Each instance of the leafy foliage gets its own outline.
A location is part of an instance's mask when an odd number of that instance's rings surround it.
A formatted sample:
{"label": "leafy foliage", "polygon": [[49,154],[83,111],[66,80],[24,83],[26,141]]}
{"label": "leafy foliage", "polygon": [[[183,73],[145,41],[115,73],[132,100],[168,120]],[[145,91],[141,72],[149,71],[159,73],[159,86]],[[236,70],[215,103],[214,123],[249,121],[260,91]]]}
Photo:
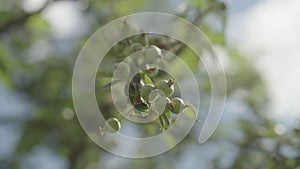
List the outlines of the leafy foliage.
{"label": "leafy foliage", "polygon": [[[56,41],[51,32],[51,25],[44,20],[41,12],[48,7],[49,3],[32,13],[27,13],[18,5],[12,1],[7,1],[7,6],[10,10],[0,11],[0,81],[15,92],[23,94],[34,107],[32,117],[23,122],[19,122],[23,129],[21,137],[11,158],[7,160],[1,160],[1,164],[9,168],[21,168],[23,155],[29,154],[34,148],[42,145],[51,148],[58,154],[68,160],[70,169],[87,168],[92,163],[106,156],[107,152],[100,149],[87,137],[74,115],[71,93],[71,83],[72,71],[76,57],[87,36],[83,36],[71,41],[62,42]],[[250,62],[243,57],[235,50],[228,49],[230,56],[231,70],[227,73],[228,83],[228,97],[233,97],[238,93],[242,91],[247,94],[241,100],[247,104],[253,114],[254,120],[240,120],[238,126],[244,137],[239,141],[228,139],[239,149],[238,153],[228,168],[297,168],[300,164],[300,141],[300,127],[296,126],[293,130],[282,133],[276,132],[277,124],[267,119],[264,115],[264,106],[267,102],[266,93],[263,82],[258,73],[253,68]],[[122,61],[127,54],[119,51],[131,50],[133,43],[140,43],[144,46],[154,45],[161,49],[172,51],[183,59],[194,71],[198,70],[196,65],[198,61],[191,50],[177,41],[168,37],[157,35],[141,35],[143,36],[132,37],[121,42],[108,52],[104,64],[100,66],[104,70],[99,70],[96,83],[100,86],[96,90],[98,100],[108,100],[109,91],[101,87],[111,82],[113,68],[112,66]],[[186,3],[187,7],[182,9],[177,15],[186,18],[201,28],[214,44],[225,45],[224,30],[226,23],[226,6],[222,3],[215,0],[208,1],[204,0],[192,0],[190,4]],[[91,24],[90,34],[106,23],[123,15],[129,14],[148,5],[146,1],[135,0],[130,2],[122,0],[118,1],[99,0],[87,2],[87,7],[79,11],[87,17],[95,19]],[[178,150],[172,150],[165,156],[141,160],[132,160],[127,168],[159,168],[161,163],[164,168],[173,168],[182,151],[192,143],[188,137],[180,146]],[[205,19],[210,15],[215,15],[222,19],[222,30],[214,30],[212,25],[206,24]],[[158,120],[157,124],[163,129],[172,122],[170,112],[166,111]],[[117,117],[110,101],[98,105],[107,112],[113,112],[103,115],[107,118]],[[202,82],[199,88],[204,91],[204,95],[210,92],[209,79],[203,77]],[[290,157],[281,151],[285,146],[292,147],[297,155]],[[142,78],[145,84],[155,84],[155,80],[147,73]],[[217,157],[213,163],[216,168],[224,168],[221,164],[221,157]],[[266,139],[271,140],[274,146],[269,149],[265,148],[263,143]],[[147,132],[151,135],[155,133],[153,128],[145,127],[143,131]],[[35,49],[42,42],[46,42],[47,47]],[[167,142],[172,142],[171,138],[166,138]],[[25,112],[28,116],[32,112]],[[214,140],[220,139],[216,135]],[[164,74],[158,71],[159,76]],[[167,79],[162,76],[160,80]],[[34,52],[29,51],[35,48]]]}

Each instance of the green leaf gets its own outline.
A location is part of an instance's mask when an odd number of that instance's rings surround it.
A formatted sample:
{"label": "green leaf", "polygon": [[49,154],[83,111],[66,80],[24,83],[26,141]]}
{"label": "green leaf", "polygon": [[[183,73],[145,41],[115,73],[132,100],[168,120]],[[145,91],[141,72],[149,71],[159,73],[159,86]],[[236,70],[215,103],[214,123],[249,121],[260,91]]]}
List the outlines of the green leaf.
{"label": "green leaf", "polygon": [[7,74],[8,73],[2,72],[0,69],[0,81],[6,85],[7,86],[12,87],[13,85],[13,84],[10,78]]}
{"label": "green leaf", "polygon": [[171,119],[171,113],[172,112],[168,111],[165,113],[168,119]]}
{"label": "green leaf", "polygon": [[164,123],[162,118],[161,115],[158,119],[158,123],[160,127],[161,130],[164,131]]}
{"label": "green leaf", "polygon": [[50,29],[49,28],[49,24],[45,19],[44,20],[40,14],[37,14],[30,16],[26,23],[26,25],[30,31],[30,32],[32,35],[31,37],[35,39],[41,38],[47,36],[48,33]]}
{"label": "green leaf", "polygon": [[153,84],[152,80],[151,79],[148,75],[144,74],[144,80],[145,84]]}
{"label": "green leaf", "polygon": [[161,115],[162,118],[164,122],[164,126],[165,128],[170,125],[169,119],[168,119],[166,114],[165,113]]}
{"label": "green leaf", "polygon": [[23,136],[20,138],[19,143],[16,150],[18,152],[27,152],[29,151],[35,146],[41,142],[45,134],[46,134],[43,128],[38,129],[37,126],[42,124],[42,122],[36,121],[34,120],[30,122],[26,125],[24,132],[23,130]]}
{"label": "green leaf", "polygon": [[197,6],[198,7],[202,7],[207,6],[207,2],[204,0],[191,0],[191,5]]}
{"label": "green leaf", "polygon": [[126,0],[121,0],[117,1],[112,1],[114,2],[112,7],[114,8],[112,9],[114,13],[120,16],[128,15],[129,14],[135,12],[135,10],[136,10],[143,7],[144,5],[147,1],[143,0],[131,0],[130,3]]}

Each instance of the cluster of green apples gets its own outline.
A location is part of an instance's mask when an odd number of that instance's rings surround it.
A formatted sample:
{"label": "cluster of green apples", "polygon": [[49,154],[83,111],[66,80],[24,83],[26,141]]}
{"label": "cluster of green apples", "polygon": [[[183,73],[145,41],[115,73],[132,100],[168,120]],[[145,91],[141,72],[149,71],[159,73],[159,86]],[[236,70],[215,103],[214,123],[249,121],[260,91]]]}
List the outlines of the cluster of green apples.
{"label": "cluster of green apples", "polygon": [[140,96],[143,100],[146,103],[150,106],[150,110],[154,110],[152,111],[147,111],[149,112],[153,112],[157,113],[158,117],[158,122],[162,131],[164,131],[170,124],[172,118],[170,113],[177,114],[181,113],[185,105],[183,100],[181,98],[177,97],[173,97],[174,91],[174,87],[175,81],[171,78],[168,80],[161,80],[154,84],[146,84],[142,86],[140,92]]}
{"label": "cluster of green apples", "polygon": [[[179,114],[183,109],[185,105],[184,101],[178,97],[173,97],[175,81],[171,78],[167,80],[161,80],[153,84],[149,74],[153,74],[154,68],[151,68],[146,70],[140,71],[132,80],[129,85],[128,95],[131,103],[135,109],[135,115],[141,117],[141,118],[146,117],[150,115],[150,113],[155,113],[157,116],[157,121],[160,125],[160,129],[163,131],[170,125],[172,117],[171,118],[171,113],[175,114]],[[113,117],[106,120],[106,125],[109,126],[107,130],[108,132],[113,133],[118,132],[122,126],[120,122],[117,118]]]}
{"label": "cluster of green apples", "polygon": [[[126,91],[125,92],[128,96],[130,101],[134,108],[135,113],[134,114],[142,118],[148,116],[152,113],[155,113],[157,116],[157,121],[159,125],[161,130],[163,131],[170,125],[172,121],[172,117],[171,113],[175,114],[179,114],[184,109],[185,103],[181,98],[173,96],[175,88],[175,81],[170,75],[166,76],[164,80],[159,80],[163,71],[159,70],[155,65],[151,67],[147,65],[145,70],[140,70],[133,78],[129,83]],[[154,45],[145,46],[141,43],[135,42],[128,46],[129,47],[122,48],[123,52],[127,55],[140,50],[145,50],[143,59],[146,63],[155,60],[154,58],[163,59],[162,53],[160,48]],[[134,67],[125,62],[121,62],[117,64],[114,75],[115,75],[115,80],[123,80],[128,78],[133,71]],[[114,117],[110,117],[112,118],[107,119],[104,128],[107,132],[114,133],[120,131],[121,127],[120,119]],[[111,81],[110,85],[114,84]]]}

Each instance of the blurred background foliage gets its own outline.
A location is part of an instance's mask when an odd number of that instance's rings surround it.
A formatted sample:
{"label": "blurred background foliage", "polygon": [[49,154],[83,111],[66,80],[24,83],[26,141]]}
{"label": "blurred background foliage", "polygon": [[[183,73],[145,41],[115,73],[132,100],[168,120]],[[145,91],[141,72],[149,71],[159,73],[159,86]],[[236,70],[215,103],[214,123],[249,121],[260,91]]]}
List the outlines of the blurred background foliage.
{"label": "blurred background foliage", "polygon": [[[252,61],[247,59],[235,48],[226,48],[226,40],[224,34],[226,27],[226,4],[217,0],[159,1],[133,0],[129,1],[121,0],[79,0],[75,1],[37,0],[0,0],[0,82],[2,99],[0,105],[0,130],[13,129],[15,139],[10,138],[11,134],[2,135],[1,139],[2,145],[0,149],[0,168],[68,168],[72,169],[113,168],[145,168],[149,169],[188,168],[243,168],[247,169],[260,168],[300,168],[300,125],[287,129],[269,119],[264,107],[268,101],[268,93],[260,76],[252,66]],[[204,32],[217,48],[225,54],[221,55],[225,68],[228,87],[227,94],[228,98],[223,121],[212,138],[205,144],[199,145],[192,137],[188,137],[174,149],[157,157],[142,159],[128,159],[114,156],[101,149],[89,139],[82,129],[74,113],[71,91],[71,82],[74,63],[81,48],[90,35],[106,23],[125,15],[144,11],[168,12],[187,19],[196,25]],[[186,62],[195,63],[191,58],[193,53],[179,47],[175,52],[181,56]],[[152,42],[163,49],[169,49],[175,45],[161,37],[157,37],[157,41]],[[204,76],[200,86],[204,93],[210,93],[210,86],[208,78]],[[5,104],[5,93],[9,93],[21,101]],[[8,106],[18,108],[19,113],[6,112]],[[13,148],[6,150],[4,142],[11,142]]]}

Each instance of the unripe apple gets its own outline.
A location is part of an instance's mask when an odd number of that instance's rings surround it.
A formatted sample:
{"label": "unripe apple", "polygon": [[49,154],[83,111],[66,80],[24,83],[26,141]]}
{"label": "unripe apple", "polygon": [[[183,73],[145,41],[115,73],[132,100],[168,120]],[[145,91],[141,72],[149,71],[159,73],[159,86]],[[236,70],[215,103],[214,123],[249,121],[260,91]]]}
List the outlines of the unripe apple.
{"label": "unripe apple", "polygon": [[170,79],[169,81],[165,80],[160,81],[156,84],[156,88],[162,90],[168,98],[170,96],[174,93],[174,82],[175,84],[174,80]]}
{"label": "unripe apple", "polygon": [[158,98],[153,101],[151,107],[152,105],[153,110],[160,114],[161,114],[165,112],[169,111],[170,107],[170,105],[169,107],[171,101],[170,100],[168,97],[160,97]]}
{"label": "unripe apple", "polygon": [[135,104],[134,102],[134,107],[138,110],[144,112],[149,110],[149,106],[142,97],[138,96],[136,99]]}
{"label": "unripe apple", "polygon": [[145,100],[149,100],[149,96],[151,92],[151,91],[155,89],[154,85],[150,84],[146,84],[141,88],[140,93],[141,97]]}
{"label": "unripe apple", "polygon": [[121,127],[121,124],[117,118],[109,118],[106,122],[105,126],[105,130],[111,133],[115,133],[119,131],[120,131]]}
{"label": "unripe apple", "polygon": [[143,54],[144,52],[144,57],[145,63],[152,63],[158,61],[156,60],[162,58],[162,53],[160,48],[154,45],[152,45],[148,47],[144,50]]}
{"label": "unripe apple", "polygon": [[161,97],[165,97],[165,94],[163,93],[164,92],[159,89],[155,89],[151,91],[149,95],[149,101],[153,101],[158,98]]}
{"label": "unripe apple", "polygon": [[170,109],[172,113],[177,114],[179,114],[182,110],[184,105],[184,101],[182,99],[178,98],[173,98],[171,102],[171,109]]}

